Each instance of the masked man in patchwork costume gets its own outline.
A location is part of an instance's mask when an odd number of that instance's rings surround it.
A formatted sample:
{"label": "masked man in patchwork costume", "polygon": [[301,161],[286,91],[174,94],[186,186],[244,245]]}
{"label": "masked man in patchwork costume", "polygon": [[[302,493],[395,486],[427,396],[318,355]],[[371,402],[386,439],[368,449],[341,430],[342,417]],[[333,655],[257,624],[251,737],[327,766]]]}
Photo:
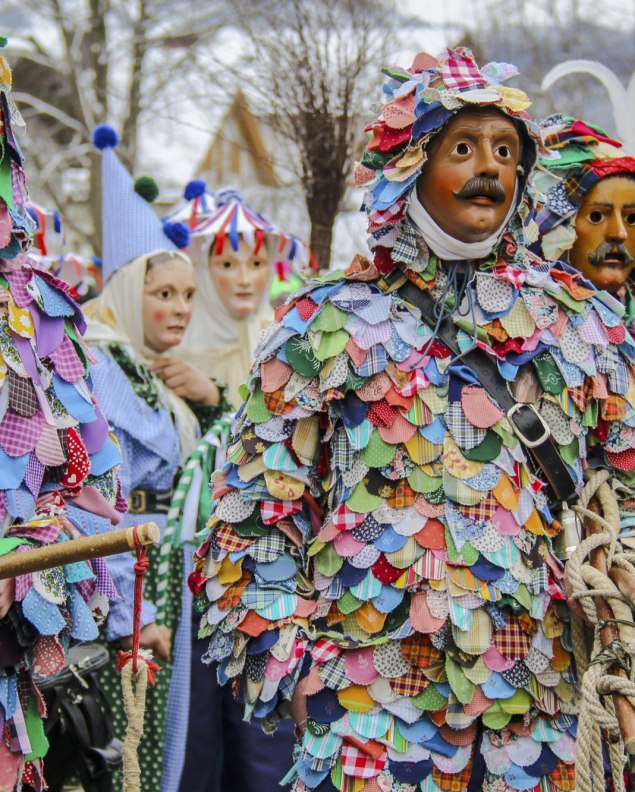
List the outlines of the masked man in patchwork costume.
{"label": "masked man in patchwork costume", "polygon": [[260,341],[223,473],[214,477],[214,508],[191,580],[201,612],[201,635],[210,637],[207,660],[217,662],[220,682],[232,682],[244,698],[246,716],[263,717],[266,728],[288,709],[296,720],[299,740],[291,773],[295,790],[363,792],[575,790],[576,681],[561,566],[553,554],[560,506],[581,488],[586,466],[612,466],[627,480],[635,466],[633,427],[611,419],[611,404],[632,415],[634,348],[614,305],[562,264],[547,264],[527,251],[528,237],[537,238],[524,195],[525,179],[537,155],[538,132],[526,113],[527,96],[501,83],[516,71],[498,62],[479,68],[468,50],[460,49],[437,58],[422,52],[409,69],[387,68],[382,113],[368,128],[370,138],[355,177],[364,186],[374,262],[357,257],[348,269],[312,283],[277,312],[277,320]]}
{"label": "masked man in patchwork costume", "polygon": [[537,219],[540,230],[541,255],[550,262],[559,259],[569,262],[599,289],[604,289],[621,301],[625,306],[624,322],[632,333],[635,329],[635,301],[629,279],[635,265],[635,158],[624,153],[620,142],[609,137],[602,128],[572,118],[559,115],[548,118],[541,124],[543,140],[551,155],[541,160],[531,179],[531,185],[538,208]]}

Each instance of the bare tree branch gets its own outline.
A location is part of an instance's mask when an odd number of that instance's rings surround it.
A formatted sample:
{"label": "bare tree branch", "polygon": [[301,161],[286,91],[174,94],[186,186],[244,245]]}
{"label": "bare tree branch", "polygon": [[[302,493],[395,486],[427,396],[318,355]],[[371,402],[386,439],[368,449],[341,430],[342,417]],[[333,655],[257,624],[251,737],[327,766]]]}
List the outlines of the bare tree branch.
{"label": "bare tree branch", "polygon": [[290,150],[302,188],[311,225],[311,247],[321,267],[329,268],[333,225],[341,207],[351,169],[354,142],[369,85],[376,85],[376,75],[385,53],[386,41],[390,40],[389,20],[394,17],[388,4],[361,0],[326,0],[310,3],[297,0],[270,6],[255,18],[242,13],[239,0],[232,0],[240,25],[246,32],[252,53],[247,65],[241,62],[242,82],[246,73],[253,74],[252,82],[245,89],[252,105],[280,135],[291,143]]}

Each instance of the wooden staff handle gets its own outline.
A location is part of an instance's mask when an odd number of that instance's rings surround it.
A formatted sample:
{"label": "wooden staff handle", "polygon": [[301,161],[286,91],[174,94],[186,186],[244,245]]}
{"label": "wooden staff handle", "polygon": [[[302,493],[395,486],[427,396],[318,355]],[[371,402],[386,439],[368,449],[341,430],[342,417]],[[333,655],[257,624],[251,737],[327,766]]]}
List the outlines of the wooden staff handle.
{"label": "wooden staff handle", "polygon": [[626,599],[628,599],[631,604],[635,606],[635,576],[624,569],[620,567],[615,566],[610,569],[609,574],[610,579],[612,580]]}
{"label": "wooden staff handle", "polygon": [[[130,527],[102,534],[78,538],[17,553],[11,552],[0,557],[0,580],[80,561],[113,555],[135,549],[134,527]],[[160,540],[160,529],[156,523],[150,522],[136,526],[139,543],[143,545],[158,544]]]}
{"label": "wooden staff handle", "polygon": [[[629,754],[635,755],[635,710],[628,699],[619,693],[612,695],[615,710],[625,748]],[[610,621],[615,618],[612,610],[605,598],[595,597],[598,619],[609,622],[600,630],[600,640],[603,647],[615,641],[620,640],[619,627]],[[591,551],[590,560],[593,567],[605,576],[609,577],[607,560],[604,548],[600,547]],[[601,525],[589,518],[585,518],[585,526],[587,535],[600,533],[604,530]],[[614,676],[628,679],[628,675],[623,669],[613,666],[608,672]],[[597,501],[594,497],[590,502],[588,508],[596,514],[600,516],[600,508]]]}

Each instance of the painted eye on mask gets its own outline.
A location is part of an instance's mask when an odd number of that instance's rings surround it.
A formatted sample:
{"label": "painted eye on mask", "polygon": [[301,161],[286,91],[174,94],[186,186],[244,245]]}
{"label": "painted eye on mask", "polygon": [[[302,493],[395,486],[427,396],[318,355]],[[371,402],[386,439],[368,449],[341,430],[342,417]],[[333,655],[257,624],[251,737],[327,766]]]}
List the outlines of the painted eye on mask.
{"label": "painted eye on mask", "polygon": [[635,212],[631,212],[626,216],[625,221],[628,226],[635,226]]}
{"label": "painted eye on mask", "polygon": [[471,149],[469,145],[464,142],[459,142],[454,148],[451,153],[453,154],[457,154],[460,156],[465,156],[471,153]]}
{"label": "painted eye on mask", "polygon": [[232,262],[228,260],[226,260],[222,262],[222,265],[223,269],[227,270],[231,269],[232,265]]}
{"label": "painted eye on mask", "polygon": [[505,159],[510,158],[512,154],[511,150],[508,145],[503,144],[496,149],[496,153],[501,157]]}
{"label": "painted eye on mask", "polygon": [[598,210],[592,210],[588,215],[587,219],[591,224],[596,225],[602,222],[603,218],[603,213]]}

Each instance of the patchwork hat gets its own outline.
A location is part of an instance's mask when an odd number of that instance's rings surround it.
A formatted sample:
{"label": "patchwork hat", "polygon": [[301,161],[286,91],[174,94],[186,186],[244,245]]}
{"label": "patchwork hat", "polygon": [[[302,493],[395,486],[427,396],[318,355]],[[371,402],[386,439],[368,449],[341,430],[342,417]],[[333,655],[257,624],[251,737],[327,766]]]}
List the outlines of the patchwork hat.
{"label": "patchwork hat", "polygon": [[102,152],[102,268],[104,284],[116,270],[140,256],[155,251],[177,251],[188,246],[190,239],[188,229],[181,224],[164,223],[156,215],[147,201],[134,189],[134,181],[114,151],[119,141],[116,132],[108,125],[100,125],[93,131],[93,144]]}
{"label": "patchwork hat", "polygon": [[548,117],[541,124],[541,134],[548,154],[540,159],[537,167],[530,179],[530,188],[537,207],[536,220],[540,229],[543,256],[548,260],[553,261],[564,258],[575,242],[575,221],[579,207],[586,193],[602,178],[623,174],[635,174],[635,158],[624,154],[621,142],[612,138],[600,127],[578,119],[559,114]]}
{"label": "patchwork hat", "polygon": [[234,251],[238,250],[240,239],[244,239],[256,253],[264,244],[272,261],[289,261],[301,267],[308,261],[309,254],[307,245],[292,234],[286,233],[262,215],[251,208],[238,190],[231,188],[216,191],[214,197],[217,207],[208,215],[203,217],[192,230],[193,239],[198,240],[209,250],[213,244],[220,253],[227,240]]}
{"label": "patchwork hat", "polygon": [[[11,95],[12,78],[10,69],[5,59],[0,54],[0,258],[7,259],[15,258],[30,246],[34,223],[26,208],[27,197],[26,178],[23,168],[23,156],[14,134],[14,126],[25,126]],[[0,37],[0,49],[7,44],[6,37]]]}
{"label": "patchwork hat", "polygon": [[411,191],[427,159],[426,144],[458,113],[465,108],[494,107],[515,121],[522,138],[521,162],[525,175],[533,168],[540,143],[539,129],[526,112],[531,103],[525,92],[501,84],[519,73],[514,66],[506,63],[489,63],[479,68],[470,49],[460,47],[448,50],[439,58],[423,51],[416,56],[410,68],[388,67],[381,70],[388,78],[383,87],[384,101],[379,117],[365,129],[370,139],[355,169],[355,184],[367,188],[363,207],[367,213],[371,248],[391,249],[395,244],[399,225],[404,219]]}

